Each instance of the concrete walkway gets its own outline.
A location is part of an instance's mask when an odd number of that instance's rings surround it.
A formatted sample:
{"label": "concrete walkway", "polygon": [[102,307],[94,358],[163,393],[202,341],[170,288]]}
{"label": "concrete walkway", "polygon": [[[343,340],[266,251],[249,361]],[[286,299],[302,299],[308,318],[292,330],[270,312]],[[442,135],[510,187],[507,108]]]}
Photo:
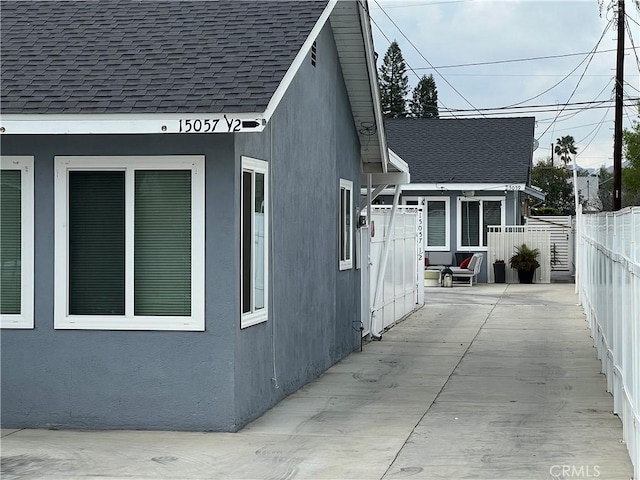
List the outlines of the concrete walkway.
{"label": "concrete walkway", "polygon": [[608,393],[585,321],[570,284],[534,285],[478,285],[471,287],[426,289],[427,305],[386,333],[381,341],[365,345],[363,353],[355,353],[237,434],[114,431],[84,432],[38,430],[2,431],[2,479],[107,479],[122,478],[175,479],[381,479],[409,478],[430,479],[522,479],[591,478],[629,480],[633,471],[622,437],[621,422],[611,413],[613,401]]}

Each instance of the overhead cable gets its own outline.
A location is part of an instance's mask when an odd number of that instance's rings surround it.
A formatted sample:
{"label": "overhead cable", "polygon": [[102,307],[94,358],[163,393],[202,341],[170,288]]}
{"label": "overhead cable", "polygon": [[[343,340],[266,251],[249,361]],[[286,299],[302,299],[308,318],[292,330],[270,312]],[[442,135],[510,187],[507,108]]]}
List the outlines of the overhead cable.
{"label": "overhead cable", "polygon": [[438,69],[434,67],[431,63],[422,53],[410,39],[409,39],[398,25],[380,5],[378,0],[374,0],[377,5],[379,6],[381,11],[398,30],[405,39],[415,50],[435,71],[445,82],[455,92],[469,105],[479,113],[482,114],[464,95],[460,92],[440,73]]}

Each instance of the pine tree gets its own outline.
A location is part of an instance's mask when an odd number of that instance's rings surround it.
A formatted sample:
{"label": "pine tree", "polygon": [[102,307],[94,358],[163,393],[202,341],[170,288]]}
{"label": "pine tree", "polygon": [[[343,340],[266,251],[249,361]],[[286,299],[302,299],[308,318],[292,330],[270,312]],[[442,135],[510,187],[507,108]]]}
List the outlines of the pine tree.
{"label": "pine tree", "polygon": [[406,74],[406,64],[404,60],[398,43],[393,41],[386,52],[379,70],[380,80],[381,102],[383,114],[388,118],[403,117],[407,115],[405,98],[408,92],[408,78]]}
{"label": "pine tree", "polygon": [[419,81],[413,91],[413,96],[410,105],[412,116],[420,118],[439,118],[438,101],[438,96],[436,84],[433,75],[428,76],[424,75]]}

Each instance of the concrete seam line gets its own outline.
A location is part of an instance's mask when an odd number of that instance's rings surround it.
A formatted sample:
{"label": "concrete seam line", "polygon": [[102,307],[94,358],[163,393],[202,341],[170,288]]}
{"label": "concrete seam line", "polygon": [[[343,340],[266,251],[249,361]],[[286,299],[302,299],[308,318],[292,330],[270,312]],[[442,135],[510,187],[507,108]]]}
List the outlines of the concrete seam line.
{"label": "concrete seam line", "polygon": [[406,445],[416,428],[426,416],[450,380],[452,376],[459,366],[462,360],[465,356],[490,317],[493,313],[500,300],[508,288],[508,285],[500,295],[500,296],[489,312],[468,346],[465,350],[447,378],[446,382],[444,383],[427,409],[417,422],[412,428],[411,431],[403,443],[394,456],[386,470],[380,478],[381,480],[386,476],[402,450]]}

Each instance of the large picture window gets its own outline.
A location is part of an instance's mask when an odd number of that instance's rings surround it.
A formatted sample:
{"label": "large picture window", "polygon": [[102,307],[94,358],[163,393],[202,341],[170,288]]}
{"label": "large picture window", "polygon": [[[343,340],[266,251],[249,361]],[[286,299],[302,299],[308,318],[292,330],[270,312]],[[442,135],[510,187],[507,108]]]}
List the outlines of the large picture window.
{"label": "large picture window", "polygon": [[242,306],[241,329],[267,320],[268,316],[268,171],[268,163],[264,161],[242,156],[241,205],[241,298]]}
{"label": "large picture window", "polygon": [[77,329],[161,330],[204,330],[204,158],[200,156],[168,157],[56,157],[56,264],[55,327]]}
{"label": "large picture window", "polygon": [[471,250],[478,247],[487,248],[487,226],[494,225],[504,225],[505,221],[504,202],[504,197],[482,197],[480,198],[458,197],[458,239],[457,246],[459,250]]}
{"label": "large picture window", "polygon": [[353,182],[342,179],[340,181],[339,226],[339,270],[351,269],[353,264],[352,258],[353,244],[352,222],[353,202]]}
{"label": "large picture window", "polygon": [[34,193],[33,172],[33,157],[11,156],[1,156],[0,161],[0,305],[0,328],[34,328],[33,302],[34,265],[33,261],[34,237],[34,221],[33,198]]}

